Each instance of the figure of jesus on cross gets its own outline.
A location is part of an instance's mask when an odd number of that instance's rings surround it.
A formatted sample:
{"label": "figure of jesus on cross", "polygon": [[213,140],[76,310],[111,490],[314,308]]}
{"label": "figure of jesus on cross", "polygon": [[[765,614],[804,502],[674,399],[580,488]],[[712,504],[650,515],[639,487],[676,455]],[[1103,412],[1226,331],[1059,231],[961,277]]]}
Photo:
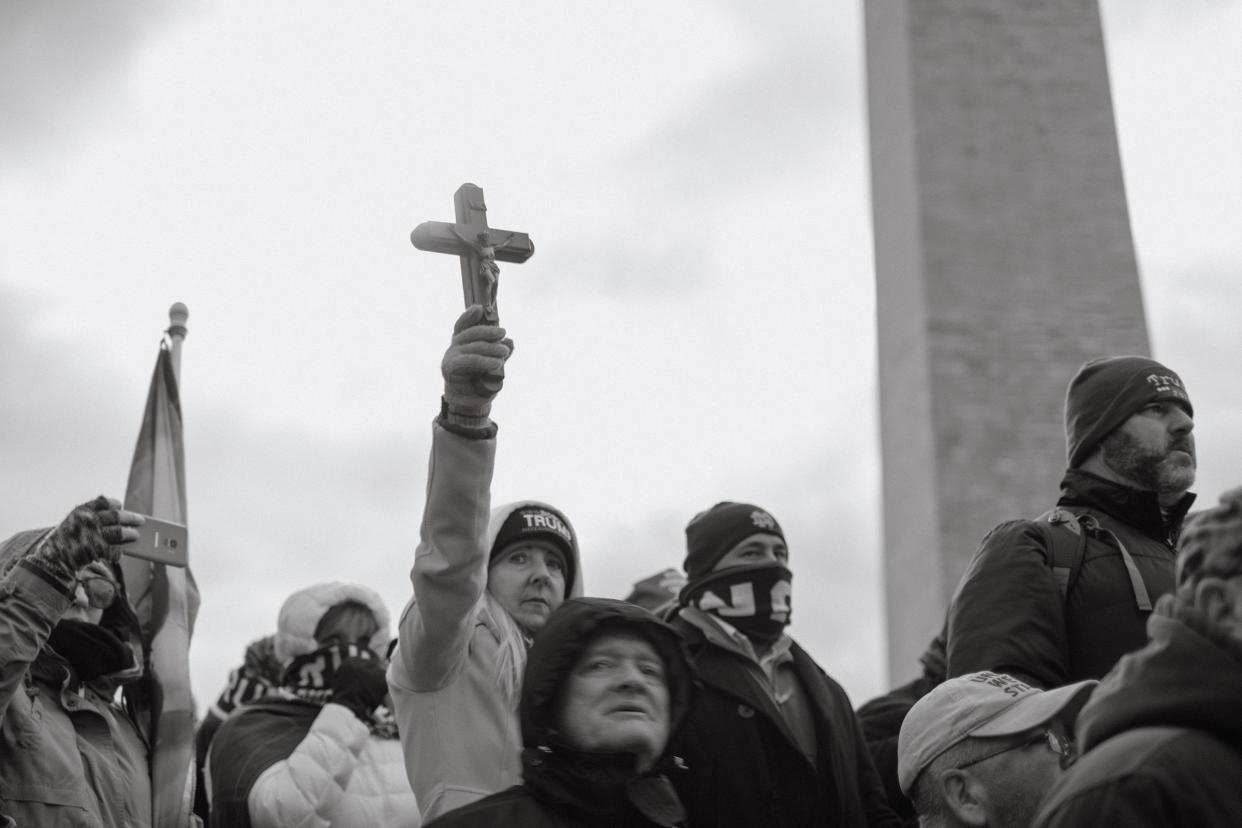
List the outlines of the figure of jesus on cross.
{"label": "figure of jesus on cross", "polygon": [[486,322],[498,325],[496,302],[499,270],[496,261],[523,263],[534,254],[533,243],[525,233],[488,228],[482,188],[468,182],[459,188],[454,197],[456,223],[428,221],[417,226],[411,234],[411,242],[420,250],[452,254],[460,257],[463,292],[466,307],[476,304],[484,305]]}

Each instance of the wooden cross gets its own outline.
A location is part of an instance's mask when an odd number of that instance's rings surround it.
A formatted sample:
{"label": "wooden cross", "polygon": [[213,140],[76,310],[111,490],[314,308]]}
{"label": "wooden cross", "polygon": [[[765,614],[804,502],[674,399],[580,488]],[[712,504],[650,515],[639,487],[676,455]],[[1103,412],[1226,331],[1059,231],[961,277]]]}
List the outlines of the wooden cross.
{"label": "wooden cross", "polygon": [[498,324],[496,297],[499,270],[495,261],[523,263],[533,255],[534,249],[531,239],[524,233],[488,228],[482,188],[466,182],[456,191],[454,198],[456,223],[430,221],[419,224],[410,235],[413,245],[420,250],[452,254],[460,257],[463,293],[466,307],[479,303],[485,308],[485,320],[491,324]]}

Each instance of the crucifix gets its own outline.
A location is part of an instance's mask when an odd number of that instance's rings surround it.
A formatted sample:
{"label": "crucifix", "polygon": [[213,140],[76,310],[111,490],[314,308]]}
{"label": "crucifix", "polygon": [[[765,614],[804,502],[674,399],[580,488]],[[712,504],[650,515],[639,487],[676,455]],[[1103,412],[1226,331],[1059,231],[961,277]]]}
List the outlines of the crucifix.
{"label": "crucifix", "polygon": [[[482,188],[466,182],[454,193],[455,223],[428,221],[420,224],[411,232],[411,240],[416,249],[459,255],[465,306],[483,305],[485,324],[497,325],[499,321],[496,305],[499,270],[496,260],[522,264],[534,254],[533,243],[525,233],[488,228]],[[481,393],[494,394],[500,389],[503,379],[502,375],[476,377],[475,383]]]}
{"label": "crucifix", "polygon": [[430,221],[419,224],[411,234],[412,245],[421,250],[457,255],[460,259],[463,293],[466,307],[476,304],[483,305],[487,324],[499,324],[496,303],[499,270],[496,261],[523,263],[534,254],[533,243],[525,233],[488,228],[482,188],[466,182],[454,195],[455,223]]}

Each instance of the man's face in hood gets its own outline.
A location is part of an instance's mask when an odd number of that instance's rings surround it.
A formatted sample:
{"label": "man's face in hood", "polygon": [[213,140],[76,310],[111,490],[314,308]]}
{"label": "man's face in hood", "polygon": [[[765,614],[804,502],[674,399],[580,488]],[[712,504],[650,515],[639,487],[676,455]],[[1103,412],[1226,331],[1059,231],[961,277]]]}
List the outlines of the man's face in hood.
{"label": "man's face in hood", "polygon": [[597,753],[633,753],[638,756],[638,770],[647,770],[664,750],[670,730],[670,698],[665,665],[655,647],[641,635],[618,630],[601,633],[588,644],[566,677],[556,714],[556,727],[567,744],[578,750]]}

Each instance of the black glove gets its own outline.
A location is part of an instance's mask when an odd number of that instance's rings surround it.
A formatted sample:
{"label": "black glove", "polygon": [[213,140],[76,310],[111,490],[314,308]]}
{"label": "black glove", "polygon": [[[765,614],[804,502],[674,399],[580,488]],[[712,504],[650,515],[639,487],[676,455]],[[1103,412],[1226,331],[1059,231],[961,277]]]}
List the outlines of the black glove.
{"label": "black glove", "polygon": [[334,674],[329,685],[333,692],[329,701],[349,708],[364,724],[371,721],[373,711],[383,700],[388,692],[384,663],[376,658],[353,657],[344,660]]}

